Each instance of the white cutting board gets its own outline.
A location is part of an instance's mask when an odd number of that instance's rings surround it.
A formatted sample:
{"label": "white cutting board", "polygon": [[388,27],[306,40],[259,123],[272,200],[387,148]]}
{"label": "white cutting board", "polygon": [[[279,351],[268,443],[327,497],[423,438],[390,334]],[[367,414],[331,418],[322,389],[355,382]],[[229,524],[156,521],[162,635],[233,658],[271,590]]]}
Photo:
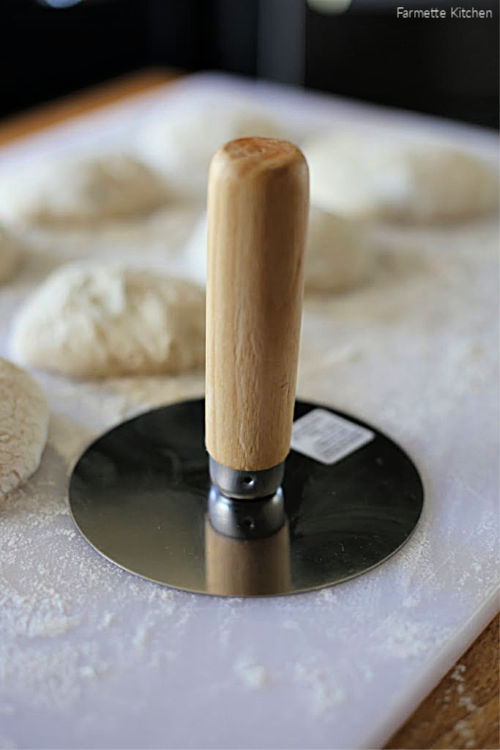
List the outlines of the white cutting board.
{"label": "white cutting board", "polygon": [[[488,220],[445,229],[395,230],[389,239],[392,260],[367,288],[329,300],[306,299],[298,395],[329,403],[376,424],[403,445],[423,473],[427,503],[418,529],[406,547],[382,566],[357,579],[323,591],[284,598],[221,599],[183,594],[136,578],[100,558],[76,532],[67,511],[66,488],[71,463],[90,436],[151,404],[195,394],[203,389],[200,377],[114,382],[98,387],[37,373],[54,413],[49,442],[39,472],[0,508],[0,748],[364,748],[380,746],[432,688],[496,612],[498,587],[497,508],[497,297],[496,223]],[[34,155],[130,142],[144,118],[196,99],[243,93],[275,111],[300,131],[340,123],[442,138],[496,158],[496,136],[480,129],[224,76],[198,75],[18,142],[0,152],[0,180]],[[0,289],[0,351],[6,354],[10,318],[34,284],[64,257],[106,253],[111,236],[90,234],[70,241],[27,234],[32,243],[22,271],[12,283]],[[113,242],[130,254],[161,264],[161,245],[137,226],[113,234]],[[165,265],[172,261],[197,213],[164,217]]]}

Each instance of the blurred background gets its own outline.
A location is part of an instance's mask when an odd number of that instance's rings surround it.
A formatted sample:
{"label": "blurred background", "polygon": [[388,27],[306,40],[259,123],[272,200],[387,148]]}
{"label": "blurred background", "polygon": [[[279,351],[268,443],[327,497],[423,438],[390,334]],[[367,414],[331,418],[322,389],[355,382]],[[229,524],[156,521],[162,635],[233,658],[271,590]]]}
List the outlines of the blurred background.
{"label": "blurred background", "polygon": [[[203,69],[220,70],[298,85],[356,98],[498,128],[498,3],[493,0],[478,0],[474,7],[493,10],[492,19],[453,19],[439,20],[402,20],[396,18],[396,8],[403,0],[293,0],[1,0],[1,84],[0,115],[6,115],[93,84],[143,67],[162,66],[191,71]],[[404,7],[413,8],[460,6],[460,2],[415,0]],[[461,0],[464,9],[472,7],[468,0]]]}

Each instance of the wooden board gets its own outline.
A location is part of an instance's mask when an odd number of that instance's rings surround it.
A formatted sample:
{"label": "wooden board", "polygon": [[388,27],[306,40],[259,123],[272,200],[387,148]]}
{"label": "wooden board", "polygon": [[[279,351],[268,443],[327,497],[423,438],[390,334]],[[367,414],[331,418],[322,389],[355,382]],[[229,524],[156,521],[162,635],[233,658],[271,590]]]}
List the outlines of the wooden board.
{"label": "wooden board", "polygon": [[498,666],[500,654],[499,643],[499,616],[497,615],[453,668],[384,747],[393,750],[405,748],[461,748],[495,749],[500,747],[499,702],[499,681]]}

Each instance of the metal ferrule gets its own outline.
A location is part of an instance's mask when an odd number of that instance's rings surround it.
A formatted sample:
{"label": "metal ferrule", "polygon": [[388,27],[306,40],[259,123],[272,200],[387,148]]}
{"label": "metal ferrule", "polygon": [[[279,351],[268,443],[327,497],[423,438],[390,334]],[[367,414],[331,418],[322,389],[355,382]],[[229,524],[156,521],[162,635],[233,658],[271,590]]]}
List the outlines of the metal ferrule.
{"label": "metal ferrule", "polygon": [[212,485],[209,495],[208,512],[211,525],[219,533],[233,538],[251,540],[270,536],[282,528],[285,520],[283,490],[279,488],[273,495],[263,498],[246,500],[233,499],[221,494],[216,487]]}
{"label": "metal ferrule", "polygon": [[219,463],[209,455],[209,468],[212,484],[224,495],[229,498],[243,500],[252,500],[272,496],[278,489],[283,481],[284,473],[284,462],[268,469],[257,471],[242,471],[233,469]]}
{"label": "metal ferrule", "polygon": [[209,498],[209,517],[213,528],[224,535],[241,539],[253,539],[272,535],[281,528],[285,520],[283,492],[280,486],[284,476],[284,462],[265,470],[255,471],[241,471],[230,468],[209,457],[209,470],[212,483]]}

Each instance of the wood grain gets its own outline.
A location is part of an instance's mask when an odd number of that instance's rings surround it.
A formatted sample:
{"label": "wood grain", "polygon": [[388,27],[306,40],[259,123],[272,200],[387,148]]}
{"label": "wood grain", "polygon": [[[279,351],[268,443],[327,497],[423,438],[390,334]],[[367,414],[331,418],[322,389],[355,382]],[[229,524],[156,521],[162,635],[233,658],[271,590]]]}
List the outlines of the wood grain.
{"label": "wood grain", "polygon": [[300,150],[286,141],[255,137],[235,140],[221,147],[212,159],[209,176],[208,199],[208,220],[206,358],[206,444],[208,452],[218,462],[237,470],[260,471],[282,463],[289,451],[295,396],[303,288],[303,262],[309,203],[309,185],[307,164]]}
{"label": "wood grain", "polygon": [[391,739],[385,747],[392,750],[448,748],[459,750],[470,748],[477,750],[500,748],[499,699],[499,618],[498,614],[481,635],[440,683],[415,711],[405,724]]}
{"label": "wood grain", "polygon": [[[499,650],[499,617],[497,616],[489,625],[446,676],[391,739],[385,748],[404,750],[423,748],[446,748],[484,750],[500,748],[499,725],[499,681],[498,674]],[[12,117],[0,124],[0,144],[6,144],[24,136],[138,94],[145,93],[178,77],[178,73],[161,70],[146,70],[122,78]],[[471,710],[460,700],[464,695],[468,696],[476,707]],[[463,675],[463,683],[450,675]],[[464,683],[464,693],[457,688]],[[456,668],[465,664],[465,671]]]}

